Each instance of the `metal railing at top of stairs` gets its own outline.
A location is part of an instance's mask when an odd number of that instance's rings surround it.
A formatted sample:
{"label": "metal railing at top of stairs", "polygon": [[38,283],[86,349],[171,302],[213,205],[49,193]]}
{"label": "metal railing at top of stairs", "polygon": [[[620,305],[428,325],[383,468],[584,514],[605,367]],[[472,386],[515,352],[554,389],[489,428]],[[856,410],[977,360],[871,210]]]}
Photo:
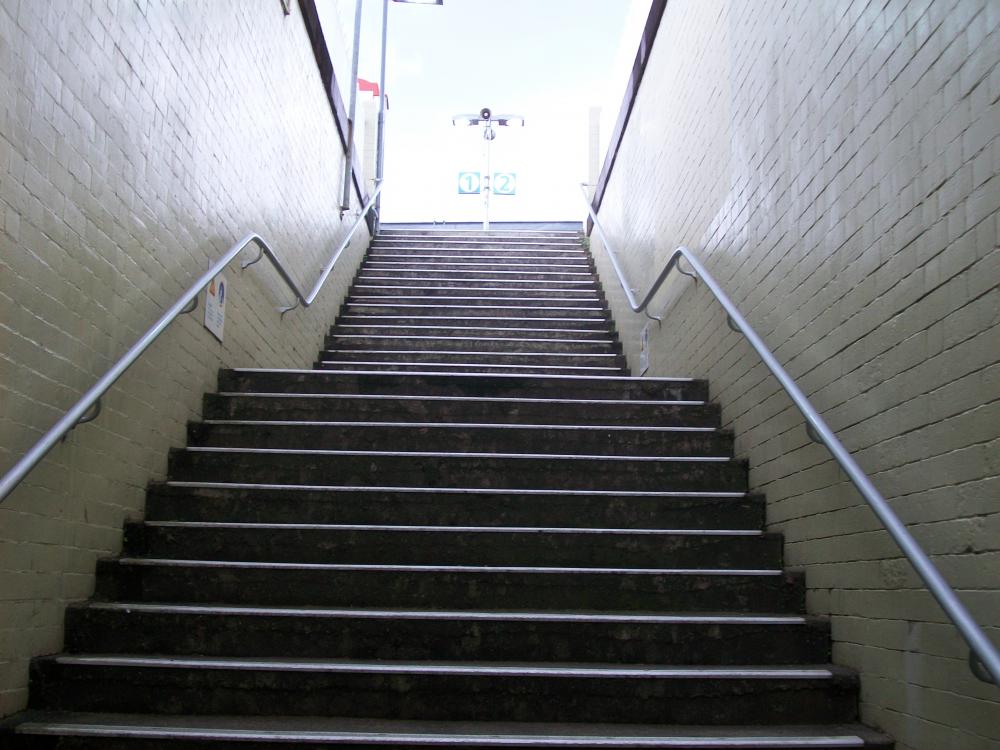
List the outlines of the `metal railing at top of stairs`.
{"label": "metal railing at top of stairs", "polygon": [[[973,674],[982,681],[1000,686],[1000,653],[928,556],[884,498],[763,341],[746,320],[732,301],[692,252],[683,246],[673,252],[641,301],[637,300],[613,248],[609,242],[587,192],[589,185],[580,184],[593,226],[597,231],[631,308],[636,313],[645,312],[648,305],[673,269],[693,278],[702,280],[725,311],[729,328],[743,335],[792,400],[806,421],[806,429],[810,439],[824,445],[874,512],[969,646],[969,665]],[[694,272],[684,271],[678,264],[682,256]],[[646,313],[649,318],[661,319]]]}
{"label": "metal railing at top of stairs", "polygon": [[202,275],[188,289],[79,400],[64,414],[0,480],[0,504],[4,501],[23,479],[60,440],[78,425],[94,420],[100,412],[101,398],[178,316],[191,312],[197,307],[199,295],[226,266],[250,245],[257,245],[259,252],[256,258],[240,265],[243,270],[267,257],[295,298],[294,304],[281,308],[281,316],[299,306],[308,307],[314,302],[338,260],[370,210],[381,190],[383,182],[378,182],[350,229],[324,267],[310,293],[306,295],[301,291],[271,247],[258,233],[251,233],[231,246],[227,252]]}

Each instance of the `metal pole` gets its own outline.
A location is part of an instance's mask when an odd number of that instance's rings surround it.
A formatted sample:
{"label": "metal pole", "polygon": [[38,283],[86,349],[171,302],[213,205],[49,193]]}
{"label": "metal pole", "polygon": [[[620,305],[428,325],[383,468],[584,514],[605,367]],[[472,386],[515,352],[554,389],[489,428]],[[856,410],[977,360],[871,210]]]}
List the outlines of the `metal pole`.
{"label": "metal pole", "polygon": [[484,202],[485,213],[483,227],[483,231],[489,231],[490,225],[490,216],[489,212],[490,208],[491,176],[491,138],[489,137],[491,126],[488,120],[484,130],[484,138],[486,142],[486,168],[483,180]]}
{"label": "metal pole", "polygon": [[354,151],[354,137],[356,113],[358,72],[361,30],[362,4],[363,0],[356,0],[352,64],[352,72],[350,82],[347,145],[345,156],[345,164],[341,210],[342,214],[350,209],[350,193]]}
{"label": "metal pole", "polygon": [[[387,30],[389,0],[383,0],[380,76],[379,83],[379,106],[377,124],[376,173],[375,177],[380,185],[383,178],[384,166],[384,135],[386,100],[385,88],[386,72]],[[380,205],[381,195],[379,194],[376,199],[375,206],[375,232],[378,233],[381,217]]]}

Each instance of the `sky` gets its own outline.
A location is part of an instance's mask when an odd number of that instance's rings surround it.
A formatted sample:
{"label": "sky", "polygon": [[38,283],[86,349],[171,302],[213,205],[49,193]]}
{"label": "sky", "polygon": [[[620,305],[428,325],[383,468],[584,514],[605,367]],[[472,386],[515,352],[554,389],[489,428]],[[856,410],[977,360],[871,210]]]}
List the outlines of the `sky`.
{"label": "sky", "polygon": [[[389,2],[385,176],[382,203],[383,222],[448,221],[482,221],[484,213],[482,195],[458,195],[458,172],[485,172],[485,145],[481,127],[453,126],[452,117],[490,107],[495,114],[523,115],[526,125],[498,129],[490,146],[492,171],[516,174],[516,194],[490,197],[491,221],[544,221],[579,220],[586,214],[578,185],[588,177],[588,109],[602,106],[602,139],[605,144],[616,119],[651,0],[444,0],[443,6],[423,6]],[[318,0],[335,65],[339,56],[338,78],[349,80],[354,0]],[[363,0],[359,77],[378,81],[382,0]]]}

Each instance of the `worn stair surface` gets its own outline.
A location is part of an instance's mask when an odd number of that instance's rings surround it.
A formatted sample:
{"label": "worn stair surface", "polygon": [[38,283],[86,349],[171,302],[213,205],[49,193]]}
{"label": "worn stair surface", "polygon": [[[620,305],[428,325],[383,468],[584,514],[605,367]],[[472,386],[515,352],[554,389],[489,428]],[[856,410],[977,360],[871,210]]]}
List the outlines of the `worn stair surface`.
{"label": "worn stair surface", "polygon": [[220,373],[219,393],[206,395],[203,421],[189,426],[188,447],[171,451],[167,480],[149,487],[146,520],[127,524],[122,556],[99,561],[96,598],[66,611],[66,652],[34,660],[29,710],[7,721],[0,740],[18,748],[258,748],[304,746],[639,748],[820,748],[891,747],[889,739],[857,723],[857,675],[831,664],[828,625],[805,614],[803,576],[783,569],[781,537],[763,531],[763,498],[747,493],[747,474],[702,380],[630,378],[591,260],[576,232],[466,232],[385,230],[374,240],[313,370],[230,370]]}

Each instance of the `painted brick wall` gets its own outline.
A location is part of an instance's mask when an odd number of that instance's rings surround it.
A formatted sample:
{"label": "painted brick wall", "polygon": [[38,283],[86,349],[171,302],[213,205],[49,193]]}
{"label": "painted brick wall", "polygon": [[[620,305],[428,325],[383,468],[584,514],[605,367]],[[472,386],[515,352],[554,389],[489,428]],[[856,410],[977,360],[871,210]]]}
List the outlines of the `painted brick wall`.
{"label": "painted brick wall", "polygon": [[[682,243],[695,250],[867,471],[996,642],[1000,643],[1000,218],[1000,3],[995,0],[859,0],[854,2],[669,0],[599,217],[641,293],[667,254]],[[651,307],[665,322],[651,325],[651,374],[709,377],[727,426],[737,431],[737,453],[750,459],[752,487],[768,495],[768,527],[786,534],[787,563],[807,572],[809,611],[832,616],[835,661],[861,670],[863,719],[895,735],[899,748],[984,750],[1000,745],[1000,691],[975,680],[967,670],[964,644],[823,448],[808,442],[801,418],[741,338],[730,331],[703,286],[678,276]],[[595,234],[596,258],[634,369],[644,317],[630,312]]]}
{"label": "painted brick wall", "polygon": [[[0,0],[0,469],[6,470],[207,266],[250,230],[270,240],[307,291],[353,218],[340,219],[336,206],[343,151],[298,6],[285,18],[278,0],[147,2]],[[359,235],[315,306],[279,317],[277,308],[291,299],[266,261],[242,272],[236,263],[230,267],[225,341],[222,345],[201,326],[202,311],[181,318],[107,396],[100,420],[75,430],[0,508],[0,715],[24,706],[28,657],[60,649],[63,605],[91,594],[95,559],[119,550],[123,519],[141,515],[146,482],[164,475],[168,446],[184,444],[186,420],[199,418],[202,392],[213,390],[219,366],[310,366],[368,238]]]}

